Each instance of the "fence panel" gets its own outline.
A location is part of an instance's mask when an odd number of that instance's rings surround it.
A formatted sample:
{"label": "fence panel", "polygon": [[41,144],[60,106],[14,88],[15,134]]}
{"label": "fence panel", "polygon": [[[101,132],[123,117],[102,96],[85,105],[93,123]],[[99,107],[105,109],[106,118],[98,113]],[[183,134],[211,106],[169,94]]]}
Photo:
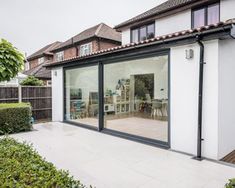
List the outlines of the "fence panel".
{"label": "fence panel", "polygon": [[37,86],[22,86],[18,87],[0,87],[0,103],[20,102],[20,101],[24,102],[28,102],[31,103],[33,116],[36,120],[47,119],[51,119],[52,115],[52,97],[51,99],[52,94],[51,87]]}
{"label": "fence panel", "polygon": [[0,87],[0,103],[5,103],[18,102],[18,87]]}

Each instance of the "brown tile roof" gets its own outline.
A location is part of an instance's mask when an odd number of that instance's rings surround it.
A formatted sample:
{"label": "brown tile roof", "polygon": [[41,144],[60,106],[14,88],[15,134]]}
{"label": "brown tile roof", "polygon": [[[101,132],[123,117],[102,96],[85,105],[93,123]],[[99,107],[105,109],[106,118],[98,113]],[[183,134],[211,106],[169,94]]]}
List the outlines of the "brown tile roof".
{"label": "brown tile roof", "polygon": [[161,36],[158,36],[154,38],[134,43],[132,43],[124,45],[111,48],[95,52],[92,53],[87,55],[74,57],[69,59],[65,59],[65,60],[49,64],[45,65],[47,67],[51,67],[69,62],[78,60],[85,59],[96,56],[114,52],[121,50],[128,50],[129,48],[136,47],[140,47],[147,44],[150,45],[155,42],[164,42],[169,39],[176,39],[179,37],[184,36],[186,37],[192,35],[196,35],[208,31],[219,28],[223,29],[226,25],[227,26],[235,24],[235,19],[231,19],[225,22],[220,22],[216,24],[212,24],[210,25],[197,28],[193,29],[185,30],[169,34]]}
{"label": "brown tile roof", "polygon": [[191,4],[196,2],[198,3],[202,2],[200,3],[212,1],[214,0],[169,0],[165,2],[143,13],[128,20],[114,27],[116,29],[120,28],[133,23],[136,22],[146,19],[153,16],[162,14],[168,11],[179,8],[179,7],[183,7],[183,6]]}
{"label": "brown tile roof", "polygon": [[56,41],[56,42],[50,44],[42,48],[31,55],[27,57],[27,60],[31,60],[39,57],[45,55],[43,54],[53,55],[51,52],[52,50],[58,46],[61,42]]}
{"label": "brown tile roof", "polygon": [[47,63],[51,63],[51,61],[49,60],[47,61],[43,62],[45,63],[40,64],[37,66],[27,71],[24,71],[23,74],[30,75],[34,76],[38,78],[51,79],[51,71],[45,68],[44,65],[49,64]]}
{"label": "brown tile roof", "polygon": [[101,23],[97,25],[88,29],[87,29],[73,37],[66,41],[62,43],[53,50],[57,50],[65,47],[68,46],[72,45],[73,43],[77,43],[90,38],[93,37],[98,37],[115,41],[120,42],[121,42],[121,33],[118,32],[114,29],[103,23]]}

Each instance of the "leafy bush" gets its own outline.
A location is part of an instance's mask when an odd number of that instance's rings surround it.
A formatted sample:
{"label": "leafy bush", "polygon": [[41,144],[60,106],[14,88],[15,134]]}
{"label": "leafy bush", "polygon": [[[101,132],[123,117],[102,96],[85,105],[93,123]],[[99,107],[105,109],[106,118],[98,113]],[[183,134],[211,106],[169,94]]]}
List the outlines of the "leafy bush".
{"label": "leafy bush", "polygon": [[5,134],[22,132],[23,131],[27,131],[31,130],[32,126],[30,122],[32,114],[30,104],[26,103],[3,103],[1,104],[0,105],[0,135]]}
{"label": "leafy bush", "polygon": [[34,76],[29,76],[19,84],[26,86],[43,86],[43,81],[38,79],[39,78],[35,78]]}
{"label": "leafy bush", "polygon": [[13,139],[9,138],[0,139],[0,183],[1,187],[30,188],[40,188],[38,187],[47,188],[85,188],[80,182],[73,179],[73,177],[69,176],[68,172],[61,170],[57,170],[53,164],[46,161],[29,145],[25,143],[20,143]]}
{"label": "leafy bush", "polygon": [[225,188],[235,188],[235,179],[231,179],[230,178],[229,183],[228,182],[225,186]]}
{"label": "leafy bush", "polygon": [[3,39],[0,39],[0,78],[0,82],[3,81],[8,81],[12,78],[13,78],[17,75],[19,71],[23,69],[24,63],[24,58],[23,54],[16,49],[12,44],[7,41]]}

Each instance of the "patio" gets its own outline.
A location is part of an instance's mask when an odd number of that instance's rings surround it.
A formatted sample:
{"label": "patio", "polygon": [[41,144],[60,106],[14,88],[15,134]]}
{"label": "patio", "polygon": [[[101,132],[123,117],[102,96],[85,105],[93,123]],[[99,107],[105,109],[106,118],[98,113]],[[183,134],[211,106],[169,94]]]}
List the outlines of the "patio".
{"label": "patio", "polygon": [[192,160],[190,156],[150,146],[123,139],[62,123],[46,123],[44,124],[38,124],[33,127],[37,130],[31,132],[12,135],[12,137],[32,143],[39,153],[49,161],[53,163],[59,168],[69,170],[72,175],[87,185],[92,185],[98,188],[118,188],[123,187],[148,188],[152,187],[167,188],[173,187],[178,188],[223,188],[228,179],[235,177],[235,168],[206,160],[201,162]]}

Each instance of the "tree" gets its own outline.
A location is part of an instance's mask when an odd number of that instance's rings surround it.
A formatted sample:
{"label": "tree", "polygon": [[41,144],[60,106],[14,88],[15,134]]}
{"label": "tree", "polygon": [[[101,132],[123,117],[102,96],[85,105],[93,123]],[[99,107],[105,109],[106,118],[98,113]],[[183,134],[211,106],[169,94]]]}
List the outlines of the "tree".
{"label": "tree", "polygon": [[29,76],[19,84],[26,86],[42,86],[43,85],[43,81],[38,79],[39,78],[35,78],[34,76]]}
{"label": "tree", "polygon": [[15,77],[18,73],[18,72],[22,70],[24,65],[24,55],[15,48],[11,43],[6,40],[2,39],[0,39],[0,82],[3,81],[9,81],[10,79]]}

